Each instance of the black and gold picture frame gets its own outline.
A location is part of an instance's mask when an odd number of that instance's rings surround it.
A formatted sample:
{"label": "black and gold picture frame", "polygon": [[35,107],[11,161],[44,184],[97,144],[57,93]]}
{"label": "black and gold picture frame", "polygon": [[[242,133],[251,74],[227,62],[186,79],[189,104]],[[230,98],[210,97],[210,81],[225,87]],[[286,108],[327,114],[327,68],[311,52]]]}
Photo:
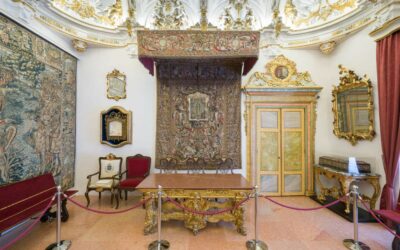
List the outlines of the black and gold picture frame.
{"label": "black and gold picture frame", "polygon": [[101,143],[108,145],[112,147],[121,147],[124,145],[132,143],[132,135],[131,131],[132,129],[131,124],[132,116],[132,112],[126,110],[122,107],[118,106],[114,106],[106,110],[101,112],[101,118],[100,116],[101,124]]}

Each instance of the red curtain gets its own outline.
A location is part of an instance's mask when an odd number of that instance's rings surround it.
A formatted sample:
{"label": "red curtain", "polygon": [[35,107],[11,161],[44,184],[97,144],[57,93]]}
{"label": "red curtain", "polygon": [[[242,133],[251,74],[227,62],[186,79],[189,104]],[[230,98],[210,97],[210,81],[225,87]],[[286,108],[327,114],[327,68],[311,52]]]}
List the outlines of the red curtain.
{"label": "red curtain", "polygon": [[384,168],[386,176],[386,183],[382,191],[380,209],[395,209],[396,205],[395,199],[394,182],[398,171],[400,151],[400,32],[397,32],[381,40],[377,44],[377,63],[378,83],[379,105],[380,129]]}

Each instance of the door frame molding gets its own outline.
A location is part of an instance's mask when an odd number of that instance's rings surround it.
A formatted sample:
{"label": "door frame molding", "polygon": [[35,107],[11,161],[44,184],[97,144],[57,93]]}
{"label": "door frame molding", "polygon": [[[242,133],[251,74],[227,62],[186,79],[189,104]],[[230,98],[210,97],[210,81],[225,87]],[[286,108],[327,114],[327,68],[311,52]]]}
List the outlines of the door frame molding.
{"label": "door frame molding", "polygon": [[252,89],[248,88],[243,92],[246,98],[245,103],[245,107],[246,109],[244,113],[246,136],[246,179],[255,186],[257,182],[256,178],[257,176],[257,135],[256,131],[257,125],[257,109],[262,108],[284,108],[291,107],[304,108],[304,117],[307,128],[307,132],[305,136],[308,144],[304,145],[307,149],[307,156],[305,162],[305,195],[310,196],[315,194],[314,187],[314,175],[313,168],[315,160],[315,137],[316,119],[317,115],[316,110],[317,97],[322,88],[322,87],[314,86],[316,87],[268,88],[262,88]]}

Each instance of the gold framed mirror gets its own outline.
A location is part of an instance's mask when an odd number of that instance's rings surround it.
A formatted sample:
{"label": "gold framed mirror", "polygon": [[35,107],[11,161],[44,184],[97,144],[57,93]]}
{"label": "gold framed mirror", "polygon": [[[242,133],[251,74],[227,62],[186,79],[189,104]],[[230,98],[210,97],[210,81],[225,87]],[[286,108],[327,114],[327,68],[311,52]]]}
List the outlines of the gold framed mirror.
{"label": "gold framed mirror", "polygon": [[334,114],[334,133],[337,137],[347,139],[352,145],[356,145],[359,140],[371,140],[375,137],[374,124],[374,110],[372,89],[372,85],[370,79],[366,75],[362,78],[360,77],[351,70],[349,70],[341,65],[339,65],[340,82],[338,86],[334,86],[332,93],[333,98],[332,102],[333,106],[332,110]]}

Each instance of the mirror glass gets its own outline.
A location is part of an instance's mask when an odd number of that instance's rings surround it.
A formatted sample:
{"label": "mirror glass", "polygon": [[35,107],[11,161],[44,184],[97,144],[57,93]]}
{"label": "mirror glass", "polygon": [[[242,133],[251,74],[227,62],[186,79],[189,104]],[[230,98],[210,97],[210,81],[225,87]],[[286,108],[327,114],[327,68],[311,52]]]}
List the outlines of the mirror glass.
{"label": "mirror glass", "polygon": [[369,123],[369,115],[368,106],[369,98],[368,91],[367,87],[359,87],[352,89],[338,93],[338,103],[339,129],[341,132],[364,133],[368,133]]}

